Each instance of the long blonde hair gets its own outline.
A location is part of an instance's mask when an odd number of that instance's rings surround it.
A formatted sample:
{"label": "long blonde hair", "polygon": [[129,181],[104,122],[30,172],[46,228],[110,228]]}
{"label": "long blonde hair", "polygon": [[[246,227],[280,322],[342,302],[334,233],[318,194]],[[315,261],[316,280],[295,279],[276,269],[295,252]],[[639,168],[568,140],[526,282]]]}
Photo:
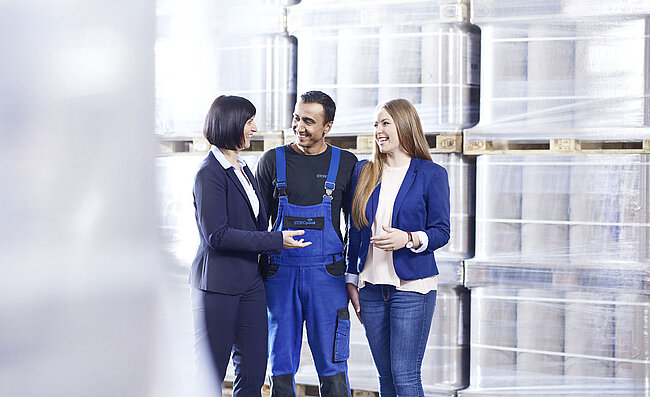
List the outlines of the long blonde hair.
{"label": "long blonde hair", "polygon": [[[429,147],[424,135],[420,119],[415,108],[408,100],[399,98],[390,100],[377,107],[377,112],[383,109],[391,116],[396,126],[400,147],[411,157],[419,158],[432,161],[429,151]],[[354,225],[359,229],[370,225],[365,213],[368,200],[374,190],[380,182],[383,168],[386,162],[386,154],[380,152],[376,139],[373,146],[372,159],[365,164],[360,174],[353,196],[351,214]]]}

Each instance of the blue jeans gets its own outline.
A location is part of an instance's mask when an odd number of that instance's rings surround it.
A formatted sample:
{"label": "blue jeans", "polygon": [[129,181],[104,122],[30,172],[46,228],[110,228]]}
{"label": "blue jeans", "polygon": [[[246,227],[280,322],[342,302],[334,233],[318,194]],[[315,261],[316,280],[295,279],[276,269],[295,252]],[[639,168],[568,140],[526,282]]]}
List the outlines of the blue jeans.
{"label": "blue jeans", "polygon": [[421,367],[435,307],[437,291],[422,294],[397,290],[394,286],[366,284],[359,292],[360,296],[361,314],[366,335],[378,373],[380,396],[384,397],[397,396],[403,397],[424,396],[421,378]]}

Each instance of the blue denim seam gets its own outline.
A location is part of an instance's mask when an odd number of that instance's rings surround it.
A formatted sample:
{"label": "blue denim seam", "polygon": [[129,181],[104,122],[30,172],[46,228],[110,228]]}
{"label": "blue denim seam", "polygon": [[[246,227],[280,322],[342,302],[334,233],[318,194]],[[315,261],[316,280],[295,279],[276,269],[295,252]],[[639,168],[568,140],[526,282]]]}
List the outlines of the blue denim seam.
{"label": "blue denim seam", "polygon": [[[421,334],[419,346],[418,351],[418,361],[416,364],[416,370],[418,374],[420,385],[421,383],[421,365],[423,358],[423,347],[424,331],[425,327],[423,325],[421,329]],[[424,297],[422,307],[423,316],[426,315],[426,311],[428,295],[429,294],[425,294]],[[420,388],[418,388],[418,396],[421,396],[420,392]]]}

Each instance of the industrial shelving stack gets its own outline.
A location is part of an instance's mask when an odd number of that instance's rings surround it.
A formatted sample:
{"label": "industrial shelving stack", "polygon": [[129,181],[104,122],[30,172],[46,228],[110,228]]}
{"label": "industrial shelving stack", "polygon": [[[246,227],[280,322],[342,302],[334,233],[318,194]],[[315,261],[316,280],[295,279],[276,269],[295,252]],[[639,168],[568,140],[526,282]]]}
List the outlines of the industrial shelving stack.
{"label": "industrial shelving stack", "polygon": [[600,395],[650,395],[650,254],[649,150],[650,128],[650,70],[649,7],[647,2],[550,1],[472,0],[470,21],[481,28],[481,80],[480,123],[464,131],[464,153],[478,155],[476,185],[476,257],[465,261],[465,285],[471,289],[470,387],[460,392],[460,396]]}

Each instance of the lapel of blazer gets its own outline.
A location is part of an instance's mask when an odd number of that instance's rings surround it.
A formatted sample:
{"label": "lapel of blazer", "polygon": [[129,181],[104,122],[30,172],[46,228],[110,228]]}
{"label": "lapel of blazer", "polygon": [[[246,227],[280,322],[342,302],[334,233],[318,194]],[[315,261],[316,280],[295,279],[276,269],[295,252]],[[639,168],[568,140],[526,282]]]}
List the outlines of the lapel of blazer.
{"label": "lapel of blazer", "polygon": [[[227,175],[233,182],[244,198],[248,206],[250,214],[253,219],[255,219],[254,213],[252,207],[245,190],[236,174],[235,175],[235,171],[234,167],[231,167],[225,170]],[[219,166],[221,166],[220,163]]]}
{"label": "lapel of blazer", "polygon": [[[266,230],[267,223],[263,223],[267,218],[267,216],[263,200],[260,192],[259,187],[253,175],[248,166],[244,167],[244,171],[246,175],[251,183],[258,199],[259,204],[258,223],[258,227],[262,230]],[[252,206],[251,209],[252,212]]]}
{"label": "lapel of blazer", "polygon": [[393,208],[391,224],[394,229],[396,226],[396,218],[400,208],[414,180],[416,175],[416,171],[420,158],[412,158],[411,163],[402,183],[397,195]]}

